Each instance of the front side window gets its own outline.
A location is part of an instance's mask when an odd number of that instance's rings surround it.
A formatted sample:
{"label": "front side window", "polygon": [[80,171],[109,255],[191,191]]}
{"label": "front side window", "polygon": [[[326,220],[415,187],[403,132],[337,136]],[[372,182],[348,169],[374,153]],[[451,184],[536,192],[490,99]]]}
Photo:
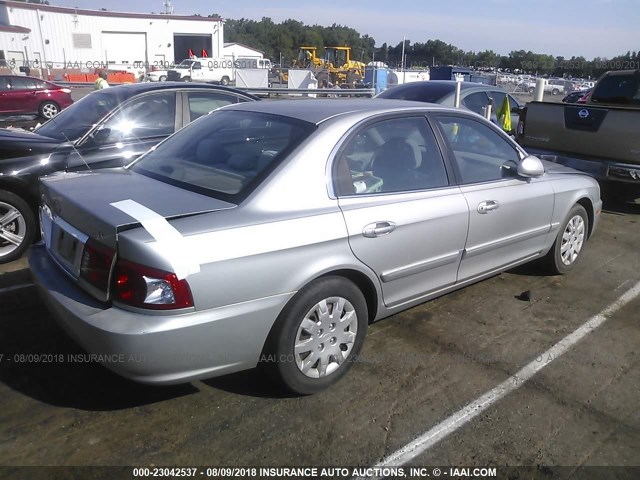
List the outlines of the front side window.
{"label": "front side window", "polygon": [[138,97],[128,103],[105,122],[101,129],[106,132],[101,138],[101,143],[111,143],[144,138],[167,136],[175,132],[175,120],[176,98],[175,92],[161,92]]}
{"label": "front side window", "polygon": [[434,135],[424,117],[400,118],[381,121],[363,128],[347,141],[338,158],[334,175],[334,186],[339,196],[394,192],[401,192],[443,187],[448,185],[448,179],[443,159]]}
{"label": "front side window", "polygon": [[503,166],[508,162],[519,163],[520,155],[516,149],[508,140],[480,121],[467,118],[451,116],[438,116],[437,120],[451,149],[463,184],[469,184],[500,180],[507,177],[506,170]]}
{"label": "front side window", "polygon": [[185,127],[134,163],[130,168],[134,171],[182,188],[234,202],[250,192],[271,169],[314,130],[315,125],[283,117],[252,112],[221,110],[201,118]]}
{"label": "front side window", "polygon": [[119,103],[125,101],[126,97],[118,96],[111,88],[93,92],[79,100],[67,108],[35,130],[38,134],[63,141],[64,140],[72,141],[77,139],[84,135],[95,125],[117,107]]}

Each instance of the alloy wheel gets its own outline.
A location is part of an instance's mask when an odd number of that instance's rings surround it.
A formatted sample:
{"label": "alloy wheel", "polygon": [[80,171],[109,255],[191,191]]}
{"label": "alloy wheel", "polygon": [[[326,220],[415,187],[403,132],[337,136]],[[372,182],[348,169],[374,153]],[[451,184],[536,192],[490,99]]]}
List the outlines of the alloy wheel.
{"label": "alloy wheel", "polygon": [[5,202],[0,202],[0,259],[14,252],[24,241],[27,228],[26,222],[23,216],[17,208]]}
{"label": "alloy wheel", "polygon": [[568,266],[574,263],[578,256],[582,248],[584,242],[585,226],[583,218],[579,215],[574,215],[569,221],[563,234],[561,248],[561,258],[563,263]]}

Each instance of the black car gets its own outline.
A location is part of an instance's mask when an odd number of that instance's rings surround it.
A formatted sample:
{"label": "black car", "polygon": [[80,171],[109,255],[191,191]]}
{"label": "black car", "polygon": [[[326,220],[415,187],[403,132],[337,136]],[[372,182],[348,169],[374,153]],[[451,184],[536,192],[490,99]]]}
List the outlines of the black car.
{"label": "black car", "polygon": [[19,258],[36,236],[37,227],[36,216],[38,202],[37,177],[57,171],[74,171],[123,166],[190,122],[207,113],[228,104],[258,100],[258,98],[238,90],[208,84],[163,82],[125,85],[100,90],[91,93],[33,131],[0,129],[0,264]]}
{"label": "black car", "polygon": [[[391,87],[377,95],[376,98],[399,99],[441,104],[448,106],[454,106],[455,90],[456,82],[445,80],[430,80],[407,83]],[[506,96],[509,102],[511,114],[512,130],[517,126],[522,107],[514,97],[498,87],[474,82],[461,82],[461,107],[479,114],[483,115],[483,110],[489,102],[489,98],[493,99],[493,107],[492,122],[497,123],[495,112],[500,108]]]}
{"label": "black car", "polygon": [[577,91],[572,92],[565,96],[562,100],[563,103],[576,103],[583,97],[588,94],[591,90],[591,89],[587,90],[583,90]]}

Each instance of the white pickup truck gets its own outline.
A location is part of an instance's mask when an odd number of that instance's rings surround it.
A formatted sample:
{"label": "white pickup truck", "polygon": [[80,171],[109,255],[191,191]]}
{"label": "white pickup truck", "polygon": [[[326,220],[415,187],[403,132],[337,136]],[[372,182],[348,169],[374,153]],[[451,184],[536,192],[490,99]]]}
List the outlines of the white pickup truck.
{"label": "white pickup truck", "polygon": [[167,81],[186,81],[215,82],[225,86],[235,81],[235,66],[232,60],[224,58],[191,58],[184,60],[173,69],[167,70]]}

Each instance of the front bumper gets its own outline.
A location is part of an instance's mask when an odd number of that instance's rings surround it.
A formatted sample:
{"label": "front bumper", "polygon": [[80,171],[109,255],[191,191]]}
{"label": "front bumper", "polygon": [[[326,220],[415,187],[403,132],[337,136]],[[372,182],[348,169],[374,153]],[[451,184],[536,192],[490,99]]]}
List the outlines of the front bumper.
{"label": "front bumper", "polygon": [[50,257],[43,244],[33,245],[29,253],[29,263],[34,281],[42,298],[61,326],[91,355],[89,359],[98,361],[117,374],[138,382],[152,384],[173,384],[217,376],[255,367],[259,360],[265,340],[277,317],[293,294],[283,294],[199,312],[179,313],[168,315],[150,315],[133,312],[99,302],[88,295],[63,273]]}

